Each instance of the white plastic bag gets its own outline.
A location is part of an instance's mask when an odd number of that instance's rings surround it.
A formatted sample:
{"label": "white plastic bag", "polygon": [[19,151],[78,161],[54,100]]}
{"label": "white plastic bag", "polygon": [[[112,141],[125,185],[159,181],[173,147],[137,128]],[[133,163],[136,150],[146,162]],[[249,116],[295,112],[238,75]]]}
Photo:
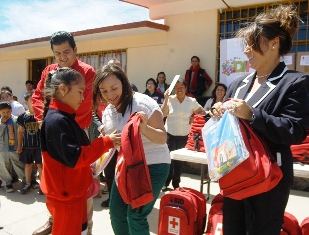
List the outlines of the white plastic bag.
{"label": "white plastic bag", "polygon": [[202,129],[202,135],[206,153],[207,157],[208,164],[209,176],[211,180],[217,180],[228,173],[242,162],[250,156],[245,146],[242,135],[240,131],[238,122],[239,122],[238,118],[228,112],[225,112],[221,119],[212,118],[206,122],[205,126]]}

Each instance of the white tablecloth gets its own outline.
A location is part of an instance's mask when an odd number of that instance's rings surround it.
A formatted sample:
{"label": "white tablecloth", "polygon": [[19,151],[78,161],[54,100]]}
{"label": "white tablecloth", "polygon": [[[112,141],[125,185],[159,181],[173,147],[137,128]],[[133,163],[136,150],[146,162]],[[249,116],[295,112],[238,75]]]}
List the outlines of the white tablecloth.
{"label": "white tablecloth", "polygon": [[207,164],[207,160],[206,153],[202,152],[198,152],[184,148],[176,150],[170,152],[171,159],[183,161],[202,164]]}

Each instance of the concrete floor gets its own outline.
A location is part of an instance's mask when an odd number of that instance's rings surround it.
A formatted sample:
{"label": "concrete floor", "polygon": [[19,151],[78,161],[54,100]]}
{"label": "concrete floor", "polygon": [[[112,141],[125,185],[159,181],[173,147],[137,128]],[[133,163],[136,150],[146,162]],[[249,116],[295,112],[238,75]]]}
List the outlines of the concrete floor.
{"label": "concrete floor", "polygon": [[[45,196],[38,195],[37,190],[32,190],[28,195],[22,195],[16,191],[13,193],[7,193],[2,189],[0,189],[0,199],[1,203],[0,214],[0,227],[4,227],[0,231],[0,235],[31,235],[33,231],[46,222],[49,215],[45,205]],[[100,205],[103,200],[107,199],[107,195],[103,195],[102,198],[94,198],[94,219],[93,235],[97,235],[101,234],[112,235],[113,233],[110,222],[109,215],[109,209],[103,209]],[[305,217],[309,216],[309,192],[300,191],[296,190],[292,190],[286,210],[294,215],[301,222]],[[153,210],[148,219],[150,226],[150,234],[157,234],[158,216],[160,199],[159,199],[158,199]],[[182,179],[181,186],[190,187],[199,190],[199,175],[183,174]],[[211,199],[217,194],[219,193],[219,188],[217,183],[211,183]],[[21,188],[21,183],[15,183],[14,186],[15,189]],[[206,197],[206,187],[204,187],[204,192]],[[208,202],[207,207],[207,212],[210,206]],[[160,198],[165,194],[161,193]]]}

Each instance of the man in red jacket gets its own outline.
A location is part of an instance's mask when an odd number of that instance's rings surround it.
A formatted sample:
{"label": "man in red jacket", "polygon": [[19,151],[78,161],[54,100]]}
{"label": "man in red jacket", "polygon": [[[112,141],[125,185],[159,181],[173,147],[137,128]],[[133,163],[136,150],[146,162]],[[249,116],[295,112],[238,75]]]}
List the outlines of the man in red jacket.
{"label": "man in red jacket", "polygon": [[[76,113],[76,120],[80,127],[88,133],[88,129],[91,123],[92,119],[92,84],[95,76],[95,72],[93,68],[89,65],[81,61],[76,58],[77,49],[73,35],[71,33],[63,31],[59,31],[52,34],[50,41],[51,48],[55,57],[57,63],[49,65],[42,71],[41,79],[37,85],[37,87],[32,97],[32,103],[34,111],[34,116],[37,121],[41,124],[43,115],[44,107],[44,84],[49,72],[56,69],[63,67],[69,67],[81,73],[85,79],[86,84],[86,88],[84,92],[84,100],[77,110]],[[48,221],[44,225],[33,232],[33,235],[41,235],[50,234],[52,227],[52,217],[50,217]],[[88,229],[91,230],[92,226],[92,217],[93,203],[92,199],[88,199],[88,207],[87,209],[89,213],[88,220],[89,225]]]}

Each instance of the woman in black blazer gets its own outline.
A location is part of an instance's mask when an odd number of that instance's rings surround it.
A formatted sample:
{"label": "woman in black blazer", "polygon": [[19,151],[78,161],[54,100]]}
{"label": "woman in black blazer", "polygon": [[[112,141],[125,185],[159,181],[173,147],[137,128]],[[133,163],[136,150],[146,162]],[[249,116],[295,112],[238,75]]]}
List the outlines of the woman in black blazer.
{"label": "woman in black blazer", "polygon": [[[257,71],[249,75],[239,78],[231,84],[227,91],[226,98],[232,98],[231,105],[226,109],[235,115],[248,121],[256,133],[265,140],[283,172],[283,178],[274,188],[267,192],[241,200],[236,200],[226,197],[224,199],[223,212],[223,229],[225,235],[251,235],[255,234],[272,235],[279,235],[283,222],[283,216],[289,197],[290,187],[293,182],[293,162],[290,145],[300,143],[305,139],[309,123],[309,76],[299,72],[288,70],[284,62],[280,62],[280,57],[288,53],[292,46],[292,39],[298,28],[299,17],[293,5],[280,5],[275,8],[257,16],[254,22],[238,32],[237,36],[243,38],[246,44],[244,51],[252,68]],[[224,111],[222,103],[218,103],[213,106],[212,116],[221,116]]]}

